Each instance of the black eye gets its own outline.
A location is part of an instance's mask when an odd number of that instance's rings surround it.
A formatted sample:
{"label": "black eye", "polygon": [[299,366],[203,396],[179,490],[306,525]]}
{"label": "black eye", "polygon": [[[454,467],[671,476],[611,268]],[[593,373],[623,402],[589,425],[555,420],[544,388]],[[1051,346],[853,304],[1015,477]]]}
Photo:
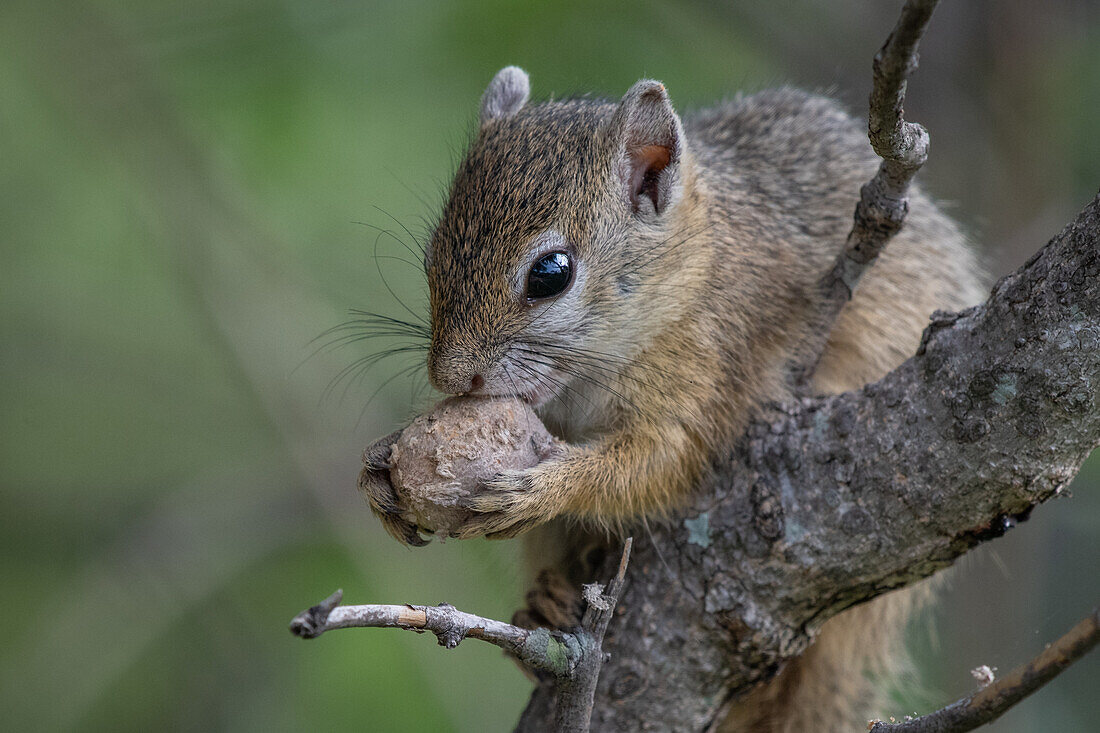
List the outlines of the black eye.
{"label": "black eye", "polygon": [[573,271],[573,261],[569,254],[560,251],[545,254],[534,263],[528,275],[526,298],[531,301],[553,297],[561,294],[568,288],[572,281]]}

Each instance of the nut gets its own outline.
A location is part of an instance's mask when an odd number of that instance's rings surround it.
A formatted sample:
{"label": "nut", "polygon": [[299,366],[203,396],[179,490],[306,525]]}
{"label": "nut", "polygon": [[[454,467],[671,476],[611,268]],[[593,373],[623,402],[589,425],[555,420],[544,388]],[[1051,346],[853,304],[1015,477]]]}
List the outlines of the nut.
{"label": "nut", "polygon": [[407,513],[405,519],[424,530],[447,536],[469,519],[472,513],[461,502],[479,492],[483,481],[504,471],[526,469],[551,456],[560,444],[549,433],[528,404],[518,399],[458,396],[445,399],[429,412],[414,419],[392,446],[390,477],[400,503]]}

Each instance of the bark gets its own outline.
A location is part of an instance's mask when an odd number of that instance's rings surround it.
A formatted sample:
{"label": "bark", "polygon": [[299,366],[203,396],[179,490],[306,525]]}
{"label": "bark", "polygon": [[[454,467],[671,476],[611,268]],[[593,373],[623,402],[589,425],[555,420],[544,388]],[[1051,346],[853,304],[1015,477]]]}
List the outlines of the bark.
{"label": "bark", "polygon": [[[1016,273],[997,283],[988,302],[957,314],[935,313],[917,354],[878,382],[854,392],[771,407],[754,422],[740,443],[717,466],[683,517],[639,536],[618,611],[603,644],[610,656],[601,670],[591,730],[704,731],[719,718],[730,701],[804,650],[825,620],[846,608],[934,573],[980,542],[1000,535],[1066,486],[1100,438],[1097,386],[1100,378],[1100,197]],[[536,689],[529,710],[553,709],[553,685]]]}

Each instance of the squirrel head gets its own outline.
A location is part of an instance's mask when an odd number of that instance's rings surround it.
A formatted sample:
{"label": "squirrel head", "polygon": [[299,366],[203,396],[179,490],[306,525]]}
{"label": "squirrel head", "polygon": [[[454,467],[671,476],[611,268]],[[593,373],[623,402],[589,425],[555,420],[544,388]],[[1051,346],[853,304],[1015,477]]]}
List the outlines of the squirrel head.
{"label": "squirrel head", "polygon": [[637,82],[618,103],[586,98],[530,104],[527,73],[509,66],[497,73],[482,97],[479,131],[459,166],[443,212],[425,254],[431,305],[430,381],[446,393],[514,394],[540,405],[564,391],[576,378],[607,384],[645,344],[663,318],[671,318],[678,303],[672,279],[689,222],[692,176],[682,126],[663,85],[650,79]]}

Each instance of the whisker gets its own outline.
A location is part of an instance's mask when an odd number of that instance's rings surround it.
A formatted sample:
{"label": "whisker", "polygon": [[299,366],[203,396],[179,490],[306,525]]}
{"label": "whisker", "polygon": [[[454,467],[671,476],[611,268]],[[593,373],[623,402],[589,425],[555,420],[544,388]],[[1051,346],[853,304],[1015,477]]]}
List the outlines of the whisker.
{"label": "whisker", "polygon": [[[520,393],[511,375],[508,370],[506,362],[501,362],[501,368],[512,389],[512,397],[517,400],[521,399]],[[528,433],[533,433],[530,421],[530,413],[526,413],[525,417]]]}
{"label": "whisker", "polygon": [[554,368],[572,377],[580,379],[587,382],[608,392],[616,397],[623,403],[630,406],[633,410],[638,410],[637,406],[630,398],[603,382],[590,375],[584,374],[583,372],[571,370],[561,363],[557,361],[548,361],[538,358],[541,355],[534,352],[527,351],[527,360],[537,364]]}
{"label": "whisker", "polygon": [[417,322],[413,323],[389,316],[359,309],[350,309],[349,314],[360,316],[359,321],[366,323],[378,322],[397,327],[402,327],[409,329],[426,336],[430,334],[430,324],[421,316],[416,316]]}
{"label": "whisker", "polygon": [[[388,212],[374,204],[375,209],[387,217],[401,228],[409,238],[420,250],[419,255],[422,258],[424,254],[424,244],[414,236],[402,222]],[[410,249],[410,251],[416,258],[417,254]]]}
{"label": "whisker", "polygon": [[[541,342],[527,342],[542,348],[546,352],[558,351],[563,360],[567,357],[583,366],[601,371],[608,376],[626,380],[645,387],[658,388],[664,383],[663,375],[657,375],[663,379],[659,381],[653,381],[628,373],[627,369],[653,370],[653,367],[643,364],[636,360],[617,357],[610,355],[602,355],[598,352],[587,353],[580,349],[574,349]],[[553,353],[544,353],[525,347],[521,344],[516,347],[527,353],[553,358]],[[601,362],[606,361],[615,363],[616,357],[621,368],[613,367]]]}
{"label": "whisker", "polygon": [[403,309],[411,315],[416,320],[426,325],[427,323],[422,314],[413,311],[395,292],[388,282],[382,269],[377,260],[378,255],[377,250],[381,234],[375,240],[374,245],[375,265],[380,279],[384,287]]}
{"label": "whisker", "polygon": [[[423,256],[423,244],[410,234],[410,238],[417,249],[413,249],[406,241],[397,235],[397,233],[387,228],[368,222],[357,220],[352,223],[370,228],[393,239],[403,247],[413,256],[414,260],[421,260]],[[371,206],[400,225],[400,223],[393,216],[376,205]]]}
{"label": "whisker", "polygon": [[431,209],[436,205],[429,201],[423,192],[416,190],[406,182],[389,166],[383,166],[383,169],[393,177],[405,190],[418,199],[418,200],[425,209]]}
{"label": "whisker", "polygon": [[[428,334],[417,331],[411,331],[405,328],[394,327],[387,324],[374,325],[360,319],[356,319],[331,327],[309,341],[306,347],[316,345],[290,372],[294,374],[309,361],[322,353],[327,353],[351,344],[378,338],[404,338],[424,342],[420,347],[427,349]],[[318,340],[331,337],[326,341],[317,345]]]}
{"label": "whisker", "polygon": [[361,410],[355,426],[358,429],[370,405],[378,394],[387,386],[396,379],[407,375],[411,372],[421,367],[421,363],[416,363],[399,371],[385,380],[373,391]]}
{"label": "whisker", "polygon": [[375,260],[395,260],[414,268],[419,274],[423,274],[423,265],[412,261],[406,258],[395,255],[375,255]]}
{"label": "whisker", "polygon": [[502,370],[511,387],[511,396],[517,399],[520,399],[520,393],[507,368],[507,364],[502,361],[501,366]]}
{"label": "whisker", "polygon": [[[530,375],[540,387],[548,387],[554,390],[557,395],[568,399],[573,406],[569,408],[572,416],[577,398],[584,399],[590,406],[595,407],[594,403],[586,396],[570,387],[567,383],[550,375],[544,374],[521,362],[512,362],[513,365]],[[552,363],[544,365],[553,367]]]}
{"label": "whisker", "polygon": [[342,382],[346,382],[344,389],[341,396],[341,401],[345,398],[348,390],[357,380],[361,380],[372,367],[381,361],[393,356],[425,351],[426,346],[419,345],[412,345],[398,346],[368,355],[355,360],[349,365],[343,368],[329,383],[322,392],[322,401],[329,398]]}
{"label": "whisker", "polygon": [[[645,364],[637,360],[609,354],[607,361],[611,363],[619,362],[624,369],[617,369],[602,362],[603,358],[589,355],[603,352],[542,342],[527,342],[512,345],[531,361],[555,368],[573,377],[583,380],[615,395],[635,411],[639,411],[638,406],[624,393],[612,388],[611,383],[617,382],[637,384],[649,390],[667,389],[667,376],[654,366]],[[571,368],[574,361],[579,368],[598,370],[594,375]],[[693,409],[690,414],[695,419],[702,420],[703,416]],[[532,345],[543,345],[543,351],[531,348]],[[627,369],[634,371],[640,370],[643,376],[632,374]],[[559,351],[557,356],[552,352]]]}

